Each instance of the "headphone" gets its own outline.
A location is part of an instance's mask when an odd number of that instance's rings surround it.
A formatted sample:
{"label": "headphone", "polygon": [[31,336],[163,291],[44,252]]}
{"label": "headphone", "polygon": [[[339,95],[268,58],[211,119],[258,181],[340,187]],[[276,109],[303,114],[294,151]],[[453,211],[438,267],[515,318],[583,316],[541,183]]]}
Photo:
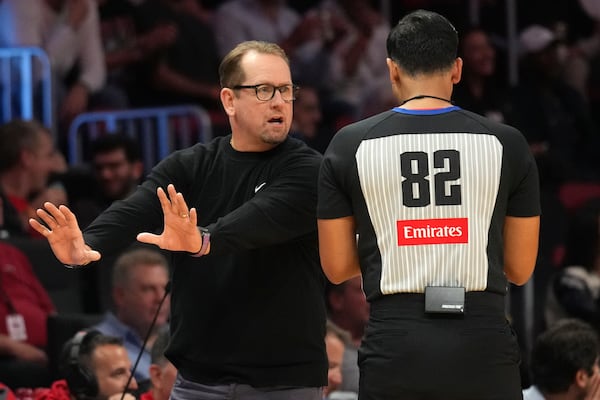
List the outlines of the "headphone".
{"label": "headphone", "polygon": [[66,370],[64,372],[64,376],[67,382],[70,392],[77,398],[95,398],[98,394],[98,384],[95,375],[85,366],[81,362],[82,348],[87,347],[91,340],[95,337],[102,334],[96,330],[87,331],[83,330],[76,333],[72,340],[68,349],[67,362]]}

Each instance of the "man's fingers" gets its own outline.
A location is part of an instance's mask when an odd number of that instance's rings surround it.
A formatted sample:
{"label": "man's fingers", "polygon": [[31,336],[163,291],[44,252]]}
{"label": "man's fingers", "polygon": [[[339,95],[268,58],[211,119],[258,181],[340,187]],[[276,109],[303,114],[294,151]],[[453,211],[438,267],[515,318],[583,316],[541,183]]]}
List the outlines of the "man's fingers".
{"label": "man's fingers", "polygon": [[160,187],[158,187],[157,190],[157,195],[164,213],[165,212],[170,208],[170,202],[164,190]]}
{"label": "man's fingers", "polygon": [[175,198],[177,203],[177,207],[180,213],[183,214],[187,214],[189,213],[188,208],[188,206],[183,196],[180,192],[178,192]]}
{"label": "man's fingers", "polygon": [[[40,219],[44,221],[49,228],[51,229],[56,226],[57,226],[57,222],[55,218],[44,209],[38,209],[37,208],[36,213]],[[36,223],[37,221],[39,225],[39,223],[37,220]]]}
{"label": "man's fingers", "polygon": [[167,187],[172,206],[172,211],[177,214],[183,217],[187,217],[189,214],[188,206],[181,192],[177,192],[173,184],[169,184]]}
{"label": "man's fingers", "polygon": [[78,225],[76,217],[68,207],[64,205],[60,205],[58,209],[61,213],[62,216],[64,216],[65,222],[68,224],[74,224],[78,226]]}
{"label": "man's fingers", "polygon": [[161,194],[157,191],[164,212],[170,209],[170,211],[174,214],[184,218],[187,218],[189,215],[188,207],[183,196],[180,192],[177,192],[173,184],[168,184],[167,189],[168,199],[166,194],[160,188]]}
{"label": "man's fingers", "polygon": [[191,208],[189,211],[189,213],[190,223],[193,225],[197,225],[197,212],[195,208]]}
{"label": "man's fingers", "polygon": [[29,222],[30,226],[36,231],[44,236],[46,236],[51,232],[46,227],[39,223],[36,219],[30,217]]}
{"label": "man's fingers", "polygon": [[140,242],[149,244],[153,244],[159,246],[160,239],[160,235],[153,234],[146,232],[144,232],[137,235],[137,240]]}
{"label": "man's fingers", "polygon": [[162,208],[165,215],[169,212],[182,218],[190,218],[190,221],[196,224],[197,219],[197,215],[194,216],[194,220],[191,219],[191,210],[188,210],[188,206],[181,192],[177,192],[173,184],[169,184],[167,186],[167,190],[166,194],[163,188],[157,188],[157,194]]}
{"label": "man's fingers", "polygon": [[177,193],[173,184],[168,184],[167,189],[171,205],[171,211],[176,214],[181,214],[181,213],[178,206]]}
{"label": "man's fingers", "polygon": [[67,221],[64,215],[54,204],[49,202],[45,202],[44,207],[45,211],[52,215],[59,225],[65,225]]}
{"label": "man's fingers", "polygon": [[101,255],[98,251],[92,250],[88,250],[86,256],[90,261],[91,262],[100,260],[101,256]]}

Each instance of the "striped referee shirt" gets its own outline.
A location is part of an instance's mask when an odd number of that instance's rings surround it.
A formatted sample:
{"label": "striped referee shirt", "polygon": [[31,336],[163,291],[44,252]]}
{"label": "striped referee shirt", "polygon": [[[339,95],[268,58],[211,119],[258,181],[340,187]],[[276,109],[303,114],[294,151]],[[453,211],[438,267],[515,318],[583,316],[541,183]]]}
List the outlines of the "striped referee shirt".
{"label": "striped referee shirt", "polygon": [[382,295],[397,293],[423,293],[425,286],[462,286],[468,291],[490,291],[505,293],[507,281],[503,271],[502,230],[505,216],[529,217],[540,214],[537,168],[524,136],[515,129],[456,107],[432,110],[411,110],[396,108],[343,128],[333,139],[325,155],[320,174],[318,219],[340,218],[353,215],[356,219],[359,238],[359,255],[365,291],[370,301]]}

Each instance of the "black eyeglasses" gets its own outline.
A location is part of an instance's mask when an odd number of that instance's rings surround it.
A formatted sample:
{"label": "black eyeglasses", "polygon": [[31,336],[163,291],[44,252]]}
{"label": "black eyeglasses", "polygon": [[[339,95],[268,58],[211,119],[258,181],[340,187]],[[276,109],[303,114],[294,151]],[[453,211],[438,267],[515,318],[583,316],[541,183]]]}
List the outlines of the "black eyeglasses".
{"label": "black eyeglasses", "polygon": [[245,89],[254,89],[257,99],[261,101],[268,101],[272,99],[275,95],[276,90],[280,91],[281,96],[284,101],[292,101],[296,99],[296,95],[299,89],[299,86],[292,84],[284,85],[280,86],[276,86],[269,84],[259,84],[257,85],[237,85],[233,87],[234,90]]}

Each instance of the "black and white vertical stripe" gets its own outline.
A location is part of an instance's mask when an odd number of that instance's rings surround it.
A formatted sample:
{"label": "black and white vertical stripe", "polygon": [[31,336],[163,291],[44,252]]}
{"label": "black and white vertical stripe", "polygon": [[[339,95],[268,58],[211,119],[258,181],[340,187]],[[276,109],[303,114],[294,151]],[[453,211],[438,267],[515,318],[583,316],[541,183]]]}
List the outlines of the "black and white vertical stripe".
{"label": "black and white vertical stripe", "polygon": [[[361,143],[356,154],[356,159],[361,187],[377,238],[377,242],[382,258],[382,269],[380,287],[382,294],[402,292],[422,292],[427,285],[463,286],[469,291],[486,289],[488,274],[488,260],[486,251],[490,224],[499,188],[503,150],[500,142],[494,135],[465,133],[443,133],[437,134],[401,134],[366,140]],[[467,218],[469,231],[468,244],[447,244],[398,246],[396,222],[400,220],[421,220],[443,218]],[[427,207],[404,207],[402,199],[402,177],[400,167],[400,155],[405,152],[424,152],[428,154],[429,172],[428,180],[432,201]],[[460,154],[461,175],[459,179],[447,183],[445,190],[449,190],[449,184],[459,184],[462,192],[462,201],[460,205],[435,205],[433,175],[438,172],[446,172],[448,166],[434,168],[432,154],[438,150],[457,150]]]}

